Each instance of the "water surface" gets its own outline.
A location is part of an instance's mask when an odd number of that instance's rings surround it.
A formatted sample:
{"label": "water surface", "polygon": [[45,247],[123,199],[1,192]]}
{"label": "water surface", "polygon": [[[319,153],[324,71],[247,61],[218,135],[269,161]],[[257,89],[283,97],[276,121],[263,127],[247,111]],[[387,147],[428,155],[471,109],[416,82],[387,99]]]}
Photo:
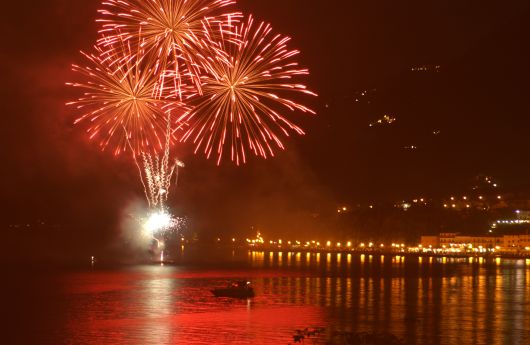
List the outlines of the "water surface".
{"label": "water surface", "polygon": [[[530,344],[530,261],[473,258],[459,259],[333,254],[246,252],[236,254],[228,252],[206,263],[191,257],[173,266],[146,265],[106,268],[98,266],[81,269],[47,272],[18,270],[10,275],[10,290],[4,294],[8,299],[9,322],[8,343],[39,344],[291,344],[295,330],[310,327],[323,327],[327,331],[317,339],[306,340],[306,344],[343,343],[341,336],[344,332],[389,332],[409,344]],[[215,298],[210,291],[213,287],[223,287],[229,280],[251,280],[258,296],[250,301]]]}

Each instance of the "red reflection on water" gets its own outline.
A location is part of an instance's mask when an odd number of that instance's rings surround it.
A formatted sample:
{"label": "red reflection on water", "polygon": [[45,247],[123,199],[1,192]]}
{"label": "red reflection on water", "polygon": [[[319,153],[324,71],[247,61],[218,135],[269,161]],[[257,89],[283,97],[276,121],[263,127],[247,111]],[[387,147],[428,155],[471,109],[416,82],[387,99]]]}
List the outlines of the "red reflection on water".
{"label": "red reflection on water", "polygon": [[[99,338],[102,343],[120,344],[286,344],[291,341],[295,330],[310,327],[325,327],[323,311],[317,306],[291,305],[280,298],[268,296],[271,289],[271,279],[278,282],[280,274],[271,272],[265,277],[258,278],[260,272],[215,270],[207,271],[184,272],[177,268],[160,268],[152,266],[140,272],[88,272],[71,275],[67,280],[74,286],[67,286],[65,290],[72,298],[68,327],[68,338],[75,343],[92,343]],[[222,299],[214,297],[210,290],[223,284],[228,278],[245,277],[253,281],[258,295],[255,299],[243,300]]]}
{"label": "red reflection on water", "polygon": [[[315,260],[296,261],[296,255],[285,255],[282,260],[262,264],[259,257],[246,268],[211,269],[207,268],[146,266],[105,271],[94,271],[60,274],[61,280],[42,275],[36,284],[25,281],[30,276],[22,275],[13,280],[24,289],[9,296],[23,296],[13,309],[24,315],[22,323],[32,340],[18,343],[88,344],[286,344],[293,341],[294,330],[309,327],[326,327],[325,337],[345,331],[359,332],[384,331],[397,335],[410,345],[435,343],[441,345],[490,343],[494,345],[530,343],[529,327],[530,323],[530,269],[523,261],[505,260],[480,263],[457,259],[439,260],[399,259],[388,257],[382,260],[354,255],[336,261],[336,255],[315,256]],[[215,298],[209,290],[226,285],[227,280],[250,279],[258,295],[250,301]]]}

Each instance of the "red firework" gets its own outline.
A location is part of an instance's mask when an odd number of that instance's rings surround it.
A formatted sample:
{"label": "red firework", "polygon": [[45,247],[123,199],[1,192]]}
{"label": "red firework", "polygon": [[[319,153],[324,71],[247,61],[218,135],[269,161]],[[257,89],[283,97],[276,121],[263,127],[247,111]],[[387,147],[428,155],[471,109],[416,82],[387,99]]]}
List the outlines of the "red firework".
{"label": "red firework", "polygon": [[108,0],[103,3],[103,8],[99,11],[102,17],[97,21],[103,23],[100,31],[101,37],[97,44],[104,49],[121,41],[129,42],[134,48],[138,46],[150,55],[149,59],[154,61],[154,70],[161,74],[162,79],[166,75],[165,71],[171,70],[174,78],[174,88],[176,95],[180,97],[182,84],[189,81],[197,87],[200,93],[200,81],[201,69],[211,55],[217,55],[221,60],[225,59],[206,23],[221,23],[233,21],[237,21],[242,15],[238,12],[220,14],[222,9],[236,2],[232,0]]}
{"label": "red firework", "polygon": [[123,42],[112,46],[112,54],[96,46],[93,54],[82,53],[89,60],[89,66],[83,67],[73,64],[73,70],[82,76],[81,81],[66,84],[83,90],[83,95],[77,100],[68,104],[76,107],[82,114],[76,119],[75,124],[85,125],[90,138],[98,141],[102,150],[109,148],[117,155],[128,150],[132,150],[134,155],[141,153],[154,153],[164,150],[167,140],[174,141],[174,137],[167,138],[168,122],[173,114],[180,116],[186,111],[185,106],[176,99],[168,97],[162,98],[158,97],[158,91],[160,87],[159,78],[151,64],[145,57],[144,51],[139,50],[133,54],[130,45]]}
{"label": "red firework", "polygon": [[179,119],[187,122],[188,126],[181,138],[182,142],[191,141],[195,146],[195,153],[201,151],[209,158],[213,155],[217,155],[217,163],[220,164],[228,149],[230,159],[238,165],[246,162],[247,150],[264,158],[274,155],[274,148],[284,149],[281,137],[296,133],[302,135],[304,131],[288,119],[283,110],[316,114],[311,109],[287,97],[295,93],[317,96],[293,79],[310,74],[308,70],[300,67],[294,59],[300,52],[296,50],[290,50],[287,46],[290,38],[273,33],[270,25],[265,23],[255,24],[251,15],[247,21],[227,30],[221,26],[219,32],[233,34],[221,37],[217,44],[221,47],[228,58],[228,64],[215,56],[210,56],[207,71],[201,78],[201,88],[204,95],[188,99],[195,108]]}

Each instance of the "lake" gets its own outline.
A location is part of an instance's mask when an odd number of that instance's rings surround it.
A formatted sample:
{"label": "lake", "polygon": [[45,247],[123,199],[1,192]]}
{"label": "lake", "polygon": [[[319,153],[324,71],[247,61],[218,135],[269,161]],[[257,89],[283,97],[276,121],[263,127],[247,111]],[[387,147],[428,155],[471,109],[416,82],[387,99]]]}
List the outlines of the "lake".
{"label": "lake", "polygon": [[[7,268],[3,294],[7,301],[4,344],[291,344],[296,330],[319,327],[325,331],[305,340],[305,344],[346,344],[345,335],[363,332],[393,335],[406,344],[530,344],[530,260],[466,258],[462,259],[323,253],[283,253],[210,250],[206,259],[204,251],[196,249],[181,253],[175,265],[134,265],[113,267],[97,264],[93,267],[63,269]],[[210,291],[214,287],[224,287],[231,280],[247,280],[252,282],[257,296],[247,301],[214,297]]]}

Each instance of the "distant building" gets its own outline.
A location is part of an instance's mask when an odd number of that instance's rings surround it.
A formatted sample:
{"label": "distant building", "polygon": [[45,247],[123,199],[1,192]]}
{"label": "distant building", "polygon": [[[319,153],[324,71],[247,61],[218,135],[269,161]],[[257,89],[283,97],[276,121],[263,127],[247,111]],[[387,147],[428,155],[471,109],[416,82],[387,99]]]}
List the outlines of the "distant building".
{"label": "distant building", "polygon": [[530,235],[503,235],[503,242],[502,247],[503,251],[517,252],[518,251],[530,250]]}
{"label": "distant building", "polygon": [[492,236],[466,236],[457,234],[445,233],[441,233],[440,236],[440,243],[441,247],[462,246],[467,246],[489,248],[494,248],[502,243],[502,237]]}
{"label": "distant building", "polygon": [[455,243],[457,234],[459,233],[440,233],[439,236],[439,246],[442,247],[445,245],[445,246],[449,246],[451,243]]}
{"label": "distant building", "polygon": [[469,236],[461,235],[458,233],[441,233],[437,236],[421,236],[421,246],[424,248],[441,248],[445,249],[456,248],[470,248],[493,249],[497,251],[508,252],[530,251],[530,234],[516,234],[493,236],[494,235],[476,236]]}

